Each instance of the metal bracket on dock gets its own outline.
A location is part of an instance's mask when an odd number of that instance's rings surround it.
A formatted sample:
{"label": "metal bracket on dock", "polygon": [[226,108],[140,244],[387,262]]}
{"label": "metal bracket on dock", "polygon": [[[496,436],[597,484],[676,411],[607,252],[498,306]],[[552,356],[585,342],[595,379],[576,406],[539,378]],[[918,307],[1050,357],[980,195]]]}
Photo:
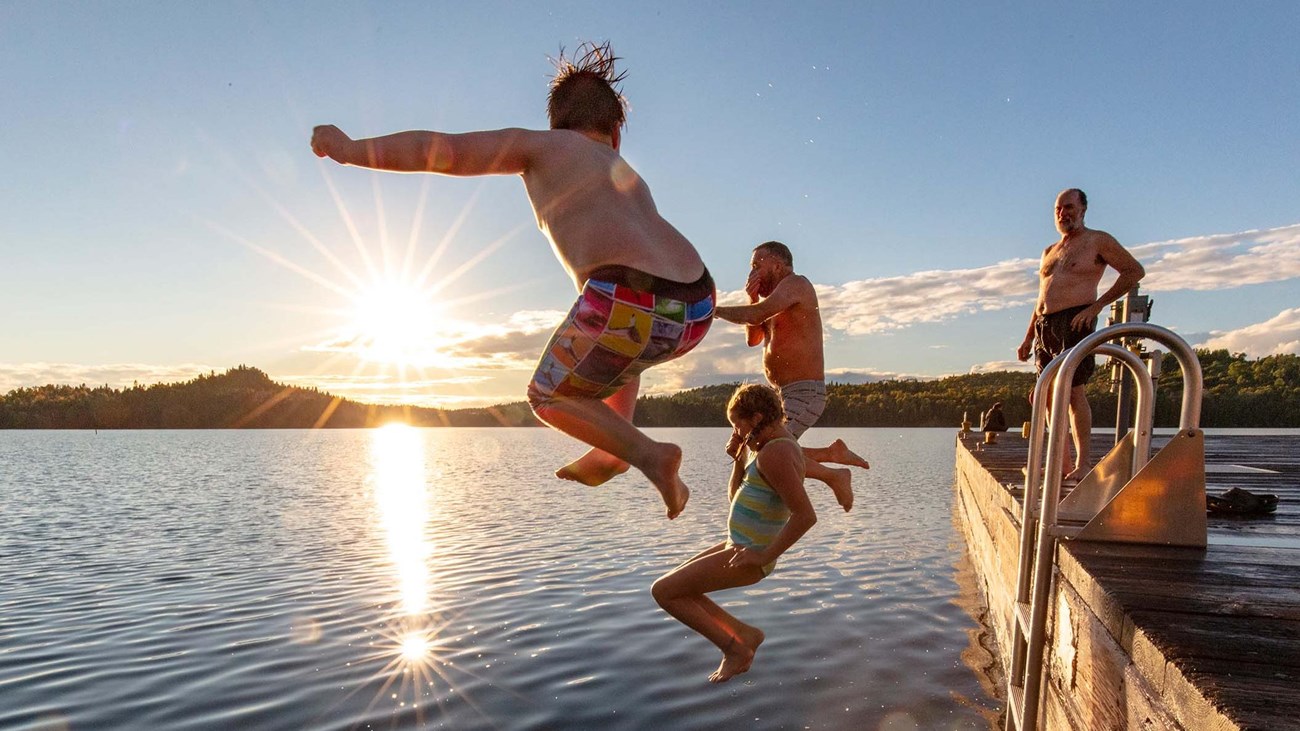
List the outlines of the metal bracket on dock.
{"label": "metal bracket on dock", "polygon": [[1060,504],[1058,510],[1058,519],[1063,521],[1086,522],[1092,520],[1123,488],[1133,476],[1134,432],[1130,432],[1127,436],[1114,446],[1110,451]]}
{"label": "metal bracket on dock", "polygon": [[1204,445],[1204,435],[1198,428],[1181,431],[1135,475],[1087,523],[1073,540],[1145,543],[1205,548],[1207,544],[1207,526]]}

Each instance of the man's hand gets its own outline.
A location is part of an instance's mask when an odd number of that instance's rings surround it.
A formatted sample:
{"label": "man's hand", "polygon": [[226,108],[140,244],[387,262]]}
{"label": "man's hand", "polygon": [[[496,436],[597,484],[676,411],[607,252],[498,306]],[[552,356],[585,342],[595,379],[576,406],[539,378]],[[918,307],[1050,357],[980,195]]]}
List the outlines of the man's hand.
{"label": "man's hand", "polygon": [[1019,361],[1024,362],[1029,360],[1032,350],[1033,341],[1031,339],[1027,339],[1017,348],[1017,357]]}
{"label": "man's hand", "polygon": [[329,157],[337,161],[344,148],[352,143],[352,139],[334,125],[323,125],[314,127],[311,143],[312,150],[319,157]]}
{"label": "man's hand", "polygon": [[[767,330],[761,325],[746,325],[746,340],[747,346],[752,347],[762,344],[765,340]],[[760,299],[761,280],[755,271],[751,271],[745,286],[746,293],[751,304],[755,303]]]}
{"label": "man's hand", "polygon": [[748,277],[745,287],[746,294],[748,295],[750,303],[757,302],[761,296],[762,282],[758,272],[752,270]]}
{"label": "man's hand", "polygon": [[1096,319],[1102,308],[1095,303],[1086,308],[1075,316],[1071,321],[1071,328],[1074,330],[1082,330],[1086,329],[1095,323]]}

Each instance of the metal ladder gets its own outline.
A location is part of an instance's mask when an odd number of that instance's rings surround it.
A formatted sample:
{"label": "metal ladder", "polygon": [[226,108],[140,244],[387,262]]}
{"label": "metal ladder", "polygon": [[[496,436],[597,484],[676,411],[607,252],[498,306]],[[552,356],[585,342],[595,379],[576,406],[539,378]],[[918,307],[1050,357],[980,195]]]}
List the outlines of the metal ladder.
{"label": "metal ladder", "polygon": [[[1040,719],[1046,627],[1058,540],[1085,540],[1206,547],[1204,437],[1199,428],[1202,388],[1201,367],[1194,351],[1183,339],[1161,326],[1134,322],[1113,325],[1090,335],[1045,367],[1034,389],[1022,515],[1016,596],[1012,620],[1013,650],[1008,682],[1006,730],[1035,731]],[[1094,354],[1112,356],[1132,372],[1137,392],[1134,426],[1062,502],[1059,498],[1065,460],[1069,397],[1073,375],[1084,358]],[[1148,459],[1155,402],[1155,382],[1136,353],[1108,342],[1129,336],[1150,339],[1165,344],[1178,359],[1184,377],[1179,432],[1154,458]],[[1047,397],[1051,389],[1050,439],[1043,468]]]}

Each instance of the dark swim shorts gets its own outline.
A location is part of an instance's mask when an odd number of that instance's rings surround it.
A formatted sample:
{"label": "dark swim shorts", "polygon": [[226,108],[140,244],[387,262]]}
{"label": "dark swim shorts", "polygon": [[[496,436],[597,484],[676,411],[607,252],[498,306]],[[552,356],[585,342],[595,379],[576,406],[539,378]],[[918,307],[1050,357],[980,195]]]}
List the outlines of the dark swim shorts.
{"label": "dark swim shorts", "polygon": [[[1079,313],[1086,309],[1089,305],[1081,305],[1038,317],[1035,323],[1035,352],[1036,372],[1040,374],[1051,361],[1075,345],[1095,330],[1096,323],[1095,319],[1086,328],[1079,330],[1072,329],[1070,325],[1072,319]],[[1073,386],[1083,386],[1095,371],[1095,356],[1089,356],[1080,363],[1075,372],[1072,381]]]}
{"label": "dark swim shorts", "polygon": [[714,283],[707,269],[695,283],[677,283],[622,266],[605,266],[592,273],[573,307],[556,329],[540,359],[528,388],[528,400],[534,408],[559,398],[608,398],[649,367],[683,356],[702,340],[712,321],[716,295]]}

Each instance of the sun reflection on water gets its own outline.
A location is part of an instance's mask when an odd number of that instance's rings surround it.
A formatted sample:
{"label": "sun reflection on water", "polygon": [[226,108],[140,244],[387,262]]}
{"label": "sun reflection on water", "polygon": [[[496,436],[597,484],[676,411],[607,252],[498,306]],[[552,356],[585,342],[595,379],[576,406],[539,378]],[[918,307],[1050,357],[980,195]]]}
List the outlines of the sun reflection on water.
{"label": "sun reflection on water", "polygon": [[371,446],[373,493],[390,560],[395,572],[397,598],[382,641],[375,648],[387,662],[379,673],[383,682],[371,706],[388,696],[402,708],[414,708],[418,716],[434,688],[435,675],[439,675],[439,631],[430,612],[428,560],[434,550],[426,532],[429,515],[429,498],[425,462],[425,447],[421,431],[404,424],[395,423],[373,430]]}
{"label": "sun reflection on water", "polygon": [[[367,713],[383,703],[391,702],[394,723],[405,713],[412,713],[418,726],[423,724],[426,709],[440,707],[451,695],[479,710],[464,688],[456,686],[451,673],[474,673],[454,662],[458,638],[447,634],[453,618],[443,616],[431,605],[429,563],[436,547],[427,530],[431,519],[431,500],[426,463],[425,432],[405,424],[393,423],[372,431],[370,454],[371,472],[370,477],[379,525],[384,536],[396,584],[390,608],[375,641],[370,643],[363,662],[383,662],[374,677],[379,684],[366,709]],[[490,726],[498,725],[483,717]]]}
{"label": "sun reflection on water", "polygon": [[408,616],[422,614],[428,610],[428,576],[427,561],[432,551],[425,535],[425,528],[429,515],[423,440],[420,431],[404,424],[389,424],[374,431],[372,439],[374,494],[389,550],[390,557],[396,570],[401,611]]}

